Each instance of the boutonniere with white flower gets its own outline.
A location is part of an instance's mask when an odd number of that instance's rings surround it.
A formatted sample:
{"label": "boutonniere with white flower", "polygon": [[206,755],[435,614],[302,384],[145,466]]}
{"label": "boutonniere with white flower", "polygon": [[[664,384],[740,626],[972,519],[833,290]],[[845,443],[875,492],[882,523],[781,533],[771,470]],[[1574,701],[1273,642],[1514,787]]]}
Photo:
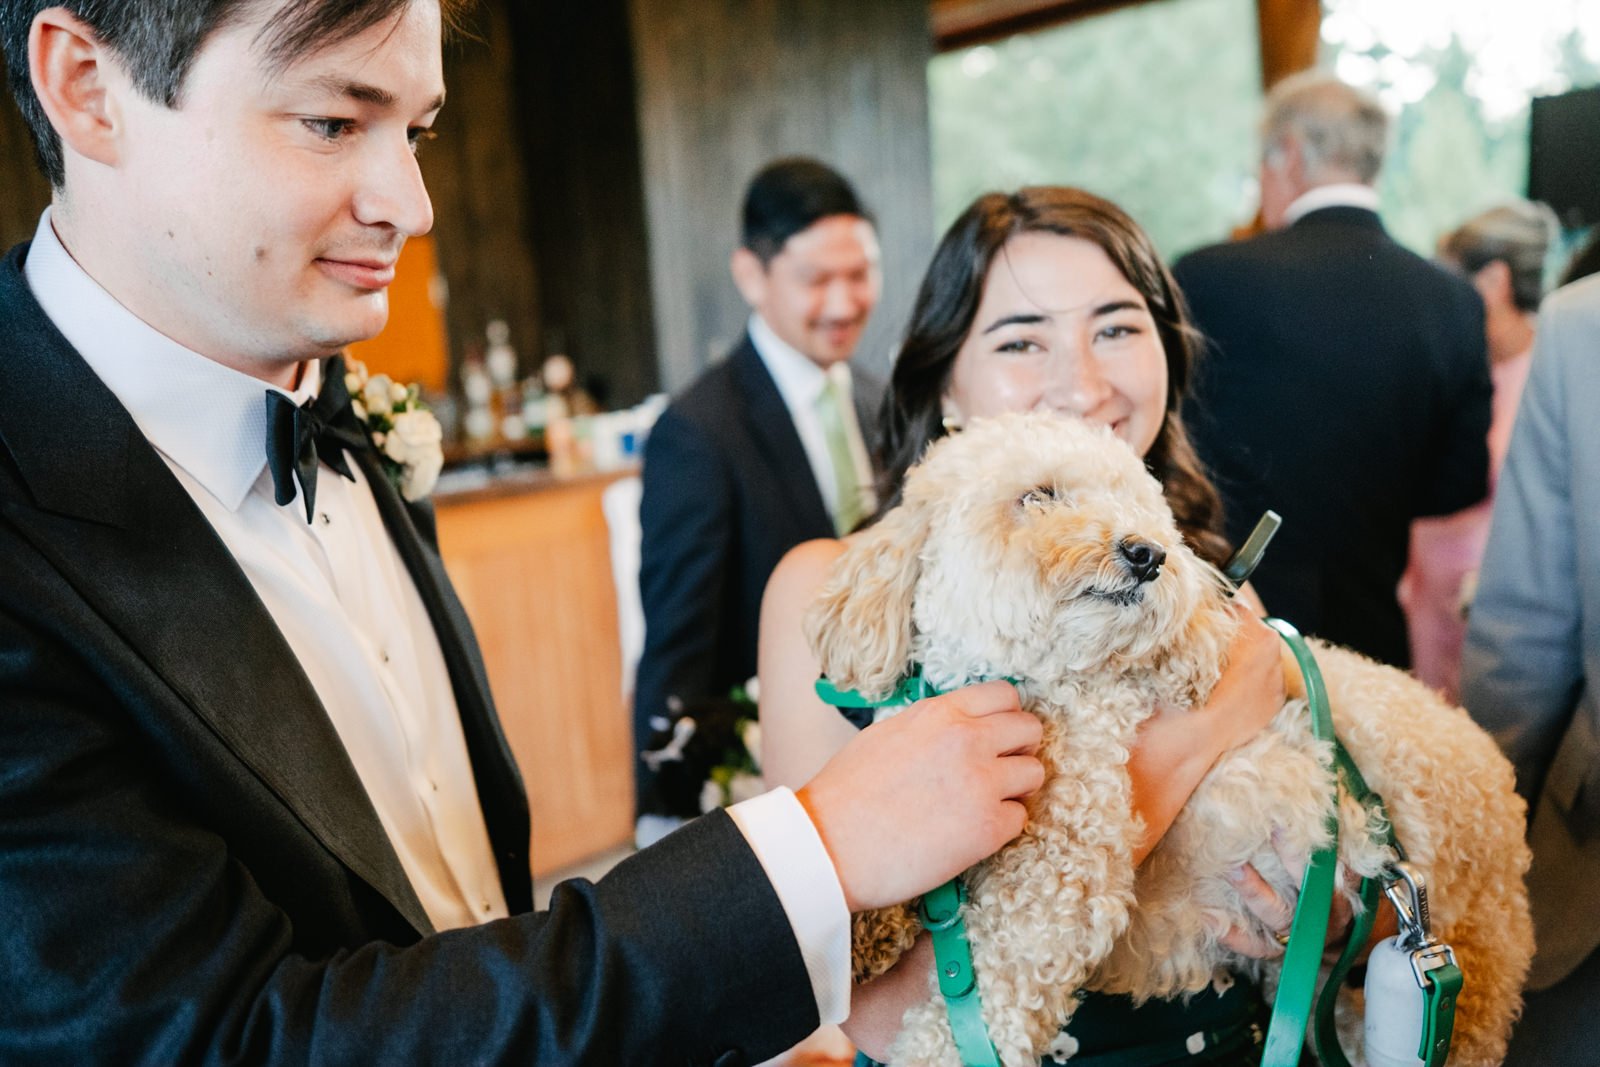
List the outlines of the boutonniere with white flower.
{"label": "boutonniere with white flower", "polygon": [[443,464],[442,429],[437,419],[421,400],[418,385],[401,385],[386,375],[369,375],[363,362],[347,358],[345,383],[352,400],[352,407],[379,453],[385,470],[395,487],[407,501],[417,501],[428,495],[435,486]]}

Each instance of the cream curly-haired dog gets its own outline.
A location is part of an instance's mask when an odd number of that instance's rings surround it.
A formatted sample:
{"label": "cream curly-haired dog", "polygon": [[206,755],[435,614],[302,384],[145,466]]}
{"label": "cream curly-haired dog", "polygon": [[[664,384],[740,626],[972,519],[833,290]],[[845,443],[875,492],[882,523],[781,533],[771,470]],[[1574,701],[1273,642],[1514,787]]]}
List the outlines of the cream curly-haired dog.
{"label": "cream curly-haired dog", "polygon": [[[935,445],[906,479],[902,505],[850,542],[807,616],[807,633],[831,682],[878,698],[916,663],[940,690],[1000,677],[1017,680],[1025,706],[1043,719],[1046,783],[1032,798],[1022,836],[965,875],[972,896],[965,915],[986,1020],[1000,1059],[1010,1067],[1070,1056],[1073,1043],[1059,1034],[1082,988],[1163,999],[1202,989],[1221,969],[1260,971],[1271,989],[1277,965],[1231,954],[1218,939],[1232,925],[1254,923],[1226,875],[1249,862],[1291,900],[1299,887],[1279,855],[1307,856],[1325,840],[1334,787],[1330,748],[1313,740],[1298,673],[1290,667],[1290,699],[1268,729],[1218,762],[1137,873],[1130,854],[1143,829],[1132,809],[1127,762],[1137,727],[1158,706],[1200,706],[1218,680],[1234,627],[1225,578],[1185,547],[1156,480],[1110,431],[1056,416],[1029,413],[979,421]],[[1314,643],[1332,700],[1336,730],[1374,790],[1386,799],[1398,838],[1429,884],[1434,932],[1453,945],[1466,980],[1459,1001],[1452,1065],[1499,1064],[1533,948],[1525,889],[1524,805],[1514,792],[1512,767],[1467,716],[1406,675],[1343,649]],[[858,918],[855,949],[857,979],[882,973],[910,944],[919,927],[909,905]],[[891,1059],[897,1064],[958,1064],[944,1005],[937,993],[907,1013]],[[1341,807],[1340,861],[1360,875],[1377,875],[1392,857],[1367,834],[1365,811],[1348,799]]]}

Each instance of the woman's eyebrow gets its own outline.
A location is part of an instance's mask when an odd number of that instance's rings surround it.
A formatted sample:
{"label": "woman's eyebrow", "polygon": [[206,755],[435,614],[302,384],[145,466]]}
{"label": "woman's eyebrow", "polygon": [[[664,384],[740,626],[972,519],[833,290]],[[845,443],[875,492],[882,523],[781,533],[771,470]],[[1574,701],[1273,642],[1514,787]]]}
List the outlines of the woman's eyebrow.
{"label": "woman's eyebrow", "polygon": [[1142,302],[1131,300],[1116,300],[1095,307],[1091,313],[1092,318],[1126,310],[1130,310],[1142,312],[1147,310]]}
{"label": "woman's eyebrow", "polygon": [[1050,321],[1051,317],[1045,314],[1031,313],[1017,313],[1004,316],[996,320],[983,330],[983,334],[987,334],[1008,325],[1032,325]]}

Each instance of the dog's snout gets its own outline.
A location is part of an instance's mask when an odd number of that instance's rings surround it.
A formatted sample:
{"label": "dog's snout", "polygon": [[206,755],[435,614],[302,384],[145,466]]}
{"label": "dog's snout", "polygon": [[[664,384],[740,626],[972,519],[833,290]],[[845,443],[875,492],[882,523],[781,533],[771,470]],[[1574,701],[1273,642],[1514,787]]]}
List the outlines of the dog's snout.
{"label": "dog's snout", "polygon": [[1160,546],[1136,537],[1122,538],[1116,548],[1130,574],[1141,582],[1147,582],[1156,578],[1167,555],[1166,551]]}

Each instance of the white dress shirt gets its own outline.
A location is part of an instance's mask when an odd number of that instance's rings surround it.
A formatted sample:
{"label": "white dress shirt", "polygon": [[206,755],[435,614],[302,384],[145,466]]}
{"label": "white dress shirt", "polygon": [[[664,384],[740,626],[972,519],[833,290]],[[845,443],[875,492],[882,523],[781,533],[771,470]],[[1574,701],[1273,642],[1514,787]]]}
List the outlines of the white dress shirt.
{"label": "white dress shirt", "polygon": [[1292,225],[1307,214],[1324,208],[1337,206],[1360,207],[1377,213],[1379,206],[1379,195],[1372,186],[1356,183],[1336,183],[1313,188],[1292,201],[1285,211],[1285,225]]}
{"label": "white dress shirt", "polygon": [[748,332],[755,350],[777,386],[803,447],[829,515],[836,518],[839,510],[837,480],[817,406],[818,400],[832,377],[846,402],[842,420],[857,476],[857,483],[867,495],[867,512],[875,508],[875,497],[870,493],[874,480],[863,437],[854,409],[852,379],[848,361],[837,362],[825,370],[781,339],[758,314],[752,314],[748,324]]}
{"label": "white dress shirt", "polygon": [[[231,552],[290,646],[332,721],[434,928],[443,931],[506,916],[507,911],[443,654],[419,594],[389,537],[358,466],[352,483],[324,465],[318,474],[315,519],[308,525],[300,496],[280,508],[265,461],[266,383],[187,350],[136,317],[82,270],[58,239],[46,208],[26,258],[25,277],[43,311],[123,405]],[[791,791],[779,790],[730,810],[767,873],[796,933],[824,1022],[839,1022],[848,1014],[850,923],[839,882],[814,826]],[[290,397],[299,403],[317,394],[321,365],[311,362]]]}

